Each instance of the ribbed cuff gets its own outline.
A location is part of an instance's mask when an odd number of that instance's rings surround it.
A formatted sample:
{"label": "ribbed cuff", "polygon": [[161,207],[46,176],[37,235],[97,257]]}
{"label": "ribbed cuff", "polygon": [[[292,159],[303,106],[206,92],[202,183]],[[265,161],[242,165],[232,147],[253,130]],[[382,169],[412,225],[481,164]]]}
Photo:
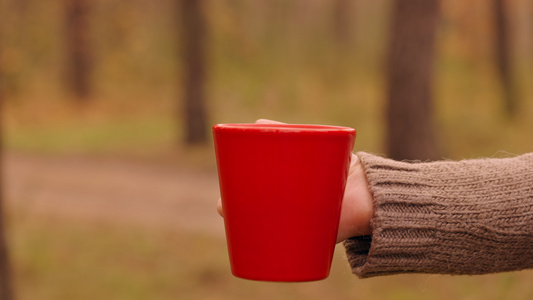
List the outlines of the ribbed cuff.
{"label": "ribbed cuff", "polygon": [[374,202],[374,215],[371,221],[372,237],[357,237],[349,239],[344,243],[353,273],[362,278],[383,275],[403,273],[478,274],[522,269],[533,267],[533,174],[533,154],[504,159],[472,160],[456,162],[449,161],[426,163],[413,163],[399,162],[360,152],[358,155],[365,171]]}

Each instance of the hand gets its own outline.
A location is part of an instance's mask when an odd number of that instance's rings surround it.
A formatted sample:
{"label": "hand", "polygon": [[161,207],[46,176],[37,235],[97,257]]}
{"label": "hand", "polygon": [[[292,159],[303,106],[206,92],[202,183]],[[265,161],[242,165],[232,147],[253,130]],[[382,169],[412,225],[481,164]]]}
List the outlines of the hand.
{"label": "hand", "polygon": [[351,237],[365,235],[372,235],[372,230],[370,222],[374,212],[372,195],[369,190],[368,183],[363,167],[357,155],[352,154],[350,167],[341,209],[341,214],[337,239],[337,243]]}
{"label": "hand", "polygon": [[[370,220],[373,215],[373,211],[372,196],[369,190],[368,185],[363,168],[358,157],[352,153],[350,168],[341,209],[341,213],[337,238],[337,243],[341,242],[350,237],[365,235],[371,235],[372,231],[370,224]],[[279,122],[261,119],[255,123],[264,124],[279,124]],[[218,200],[217,209],[220,215],[223,216],[223,211],[221,199]]]}

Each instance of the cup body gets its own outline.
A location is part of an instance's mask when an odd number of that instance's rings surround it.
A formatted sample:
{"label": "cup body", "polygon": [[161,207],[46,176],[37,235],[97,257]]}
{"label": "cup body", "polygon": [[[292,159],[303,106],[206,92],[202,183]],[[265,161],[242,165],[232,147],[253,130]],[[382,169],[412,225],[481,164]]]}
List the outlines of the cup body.
{"label": "cup body", "polygon": [[324,279],[328,276],[334,251],[342,201],[355,137],[355,130],[351,128],[320,125],[270,124],[220,124],[213,126],[213,132],[226,234],[232,273],[238,277],[255,280],[276,281],[307,281]]}

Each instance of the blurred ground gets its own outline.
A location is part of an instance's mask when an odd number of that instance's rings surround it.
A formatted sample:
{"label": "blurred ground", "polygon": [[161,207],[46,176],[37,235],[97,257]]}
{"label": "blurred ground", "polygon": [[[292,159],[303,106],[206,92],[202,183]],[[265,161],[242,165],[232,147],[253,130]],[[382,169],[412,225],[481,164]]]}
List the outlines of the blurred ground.
{"label": "blurred ground", "polygon": [[9,206],[23,216],[41,215],[50,216],[58,216],[74,220],[89,220],[108,221],[169,229],[178,227],[190,231],[200,231],[222,236],[223,232],[222,220],[216,212],[216,203],[219,193],[216,172],[201,170],[186,170],[160,165],[114,159],[103,159],[79,157],[32,155],[9,153],[5,154],[5,194]]}
{"label": "blurred ground", "polygon": [[249,281],[236,278],[231,275],[221,219],[216,212],[215,205],[218,195],[218,184],[215,170],[189,167],[176,168],[175,164],[77,155],[63,156],[28,154],[9,152],[4,156],[8,225],[18,299],[27,299],[171,299],[433,299],[529,299],[533,298],[532,271],[515,272],[481,276],[412,275],[390,276],[361,280],[350,274],[342,245],[337,245],[330,277],[323,281],[291,284]]}

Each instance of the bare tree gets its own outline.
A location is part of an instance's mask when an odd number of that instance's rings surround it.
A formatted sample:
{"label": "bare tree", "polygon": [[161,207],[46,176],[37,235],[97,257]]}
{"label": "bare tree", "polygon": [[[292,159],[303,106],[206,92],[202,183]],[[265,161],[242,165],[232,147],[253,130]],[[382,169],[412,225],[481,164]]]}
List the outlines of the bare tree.
{"label": "bare tree", "polygon": [[440,9],[438,0],[396,0],[394,3],[390,34],[387,62],[387,81],[388,85],[387,104],[387,150],[389,157],[397,159],[414,159],[425,160],[437,158],[438,153],[436,143],[433,120],[433,99],[432,92],[433,70],[435,51],[435,38]]}
{"label": "bare tree", "polygon": [[203,1],[197,0],[178,0],[180,4],[182,36],[182,60],[184,76],[184,109],[185,131],[185,142],[190,145],[197,144],[203,144],[207,142],[207,117],[205,100],[206,68],[206,19],[202,7]]}
{"label": "bare tree", "polygon": [[510,27],[510,20],[507,0],[492,0],[493,6],[495,26],[495,54],[497,68],[502,84],[504,98],[505,110],[508,116],[512,117],[516,115],[518,107],[518,99],[514,85],[512,61],[512,46],[513,46]]}
{"label": "bare tree", "polygon": [[68,63],[67,61],[69,86],[72,92],[78,100],[85,102],[92,93],[92,83],[91,79],[92,73],[92,55],[90,39],[90,21],[92,0],[65,0],[65,18],[67,49],[67,53]]}

